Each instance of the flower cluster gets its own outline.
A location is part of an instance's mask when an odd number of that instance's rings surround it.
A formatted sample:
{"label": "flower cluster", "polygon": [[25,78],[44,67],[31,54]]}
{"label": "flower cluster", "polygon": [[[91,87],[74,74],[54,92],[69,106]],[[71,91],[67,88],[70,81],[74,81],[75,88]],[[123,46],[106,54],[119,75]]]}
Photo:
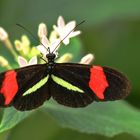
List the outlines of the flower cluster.
{"label": "flower cluster", "polygon": [[[43,23],[39,24],[38,31],[38,36],[40,41],[40,45],[36,46],[32,46],[29,39],[26,35],[23,35],[20,40],[15,40],[13,45],[10,40],[7,32],[1,27],[0,28],[0,41],[4,43],[5,45],[9,50],[12,54],[14,56],[15,60],[20,67],[24,67],[28,65],[33,65],[38,63],[42,63],[41,59],[40,61],[37,60],[40,53],[43,55],[44,59],[46,59],[46,55],[49,53],[53,53],[57,55],[55,56],[58,56],[58,50],[62,44],[67,45],[70,43],[70,39],[80,34],[82,32],[80,31],[74,31],[75,27],[76,27],[76,23],[75,21],[71,21],[66,24],[62,16],[59,16],[57,21],[57,25],[53,25],[53,30],[48,36],[48,30],[46,24]],[[67,53],[57,59],[57,62],[60,63],[69,62],[71,59],[73,54]],[[10,69],[12,68],[9,63],[7,59],[4,56],[0,56],[0,65],[1,67],[5,67],[6,69]],[[79,63],[84,64],[90,64],[94,57],[92,54],[87,54],[87,55],[83,57]]]}

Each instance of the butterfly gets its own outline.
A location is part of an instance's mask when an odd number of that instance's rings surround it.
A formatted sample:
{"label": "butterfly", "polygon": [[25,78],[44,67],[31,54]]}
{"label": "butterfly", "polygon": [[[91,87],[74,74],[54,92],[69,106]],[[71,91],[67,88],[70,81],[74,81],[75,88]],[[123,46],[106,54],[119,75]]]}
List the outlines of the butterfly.
{"label": "butterfly", "polygon": [[47,53],[46,57],[49,61],[44,64],[39,64],[28,66],[21,68],[0,73],[0,107],[7,107],[12,106],[21,111],[31,110],[37,108],[42,105],[45,101],[50,99],[51,97],[60,104],[67,106],[76,108],[80,107],[84,107],[90,104],[94,101],[111,101],[125,98],[129,94],[131,86],[130,87],[130,82],[125,75],[112,68],[99,66],[73,63],[55,63],[56,54],[52,53]]}

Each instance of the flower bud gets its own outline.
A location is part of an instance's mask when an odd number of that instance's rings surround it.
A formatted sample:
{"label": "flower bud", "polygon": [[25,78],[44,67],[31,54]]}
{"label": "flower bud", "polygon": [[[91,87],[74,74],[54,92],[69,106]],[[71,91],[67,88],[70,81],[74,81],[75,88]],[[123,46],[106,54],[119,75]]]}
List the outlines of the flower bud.
{"label": "flower bud", "polygon": [[38,34],[39,38],[42,38],[43,36],[47,36],[47,28],[45,24],[44,23],[40,23],[38,29]]}
{"label": "flower bud", "polygon": [[56,61],[59,63],[64,63],[69,62],[72,58],[73,57],[72,54],[68,53],[65,54]]}
{"label": "flower bud", "polygon": [[0,56],[0,66],[5,67],[9,66],[8,65],[8,61],[2,56]]}
{"label": "flower bud", "polygon": [[1,27],[0,28],[0,39],[1,41],[5,41],[8,37],[8,33]]}
{"label": "flower bud", "polygon": [[26,35],[23,35],[21,38],[21,40],[23,44],[23,46],[30,46],[30,41]]}
{"label": "flower bud", "polygon": [[19,40],[15,40],[14,45],[15,43],[15,47],[17,51],[21,51],[23,49],[22,44]]}
{"label": "flower bud", "polygon": [[94,55],[92,54],[88,54],[86,55],[81,59],[80,64],[89,64],[93,61],[94,57]]}

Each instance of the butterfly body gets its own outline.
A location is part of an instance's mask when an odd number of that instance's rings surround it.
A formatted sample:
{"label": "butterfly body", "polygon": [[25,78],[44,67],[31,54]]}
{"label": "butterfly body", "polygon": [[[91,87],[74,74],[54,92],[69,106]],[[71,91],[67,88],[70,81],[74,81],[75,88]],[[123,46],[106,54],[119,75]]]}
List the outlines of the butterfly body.
{"label": "butterfly body", "polygon": [[51,53],[50,53],[46,55],[46,57],[48,61],[47,65],[47,69],[51,75],[51,71],[53,70],[55,64],[54,60],[56,56],[55,54]]}
{"label": "butterfly body", "polygon": [[50,99],[51,97],[59,103],[66,106],[73,107],[82,107],[86,106],[94,101],[108,101],[121,99],[127,96],[130,90],[130,83],[128,79],[121,73],[111,68],[105,67],[88,65],[71,63],[56,63],[54,62],[56,55],[50,52],[47,56],[48,62],[44,64],[39,64],[25,67],[13,70],[8,71],[0,74],[0,106],[3,107],[13,106],[17,109],[21,111],[29,110],[34,109],[42,105],[45,101]]}

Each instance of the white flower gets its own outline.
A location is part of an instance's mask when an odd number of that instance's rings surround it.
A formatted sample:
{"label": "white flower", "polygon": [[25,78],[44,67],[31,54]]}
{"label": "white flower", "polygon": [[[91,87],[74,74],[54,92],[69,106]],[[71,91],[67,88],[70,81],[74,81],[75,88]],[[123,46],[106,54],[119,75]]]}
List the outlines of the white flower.
{"label": "white flower", "polygon": [[76,22],[75,21],[71,21],[66,24],[65,23],[65,22],[62,16],[59,16],[57,22],[57,27],[55,24],[53,27],[56,32],[57,32],[61,40],[63,40],[63,43],[66,45],[70,44],[69,43],[70,38],[74,37],[80,34],[82,32],[78,31],[72,31],[76,26]]}
{"label": "white flower", "polygon": [[37,45],[37,49],[44,55],[45,58],[48,53],[54,53],[57,57],[57,54],[58,56],[57,51],[60,45],[60,39],[56,39],[51,42],[50,42],[46,36],[43,36],[41,40],[41,42],[42,44],[38,46]]}
{"label": "white flower", "polygon": [[26,66],[33,65],[37,64],[37,57],[35,56],[31,58],[29,62],[26,62],[28,61],[24,58],[20,56],[18,58],[18,63],[20,67],[25,67]]}
{"label": "white flower", "polygon": [[94,55],[92,54],[88,54],[86,55],[81,59],[80,64],[89,64],[93,61],[94,57]]}

